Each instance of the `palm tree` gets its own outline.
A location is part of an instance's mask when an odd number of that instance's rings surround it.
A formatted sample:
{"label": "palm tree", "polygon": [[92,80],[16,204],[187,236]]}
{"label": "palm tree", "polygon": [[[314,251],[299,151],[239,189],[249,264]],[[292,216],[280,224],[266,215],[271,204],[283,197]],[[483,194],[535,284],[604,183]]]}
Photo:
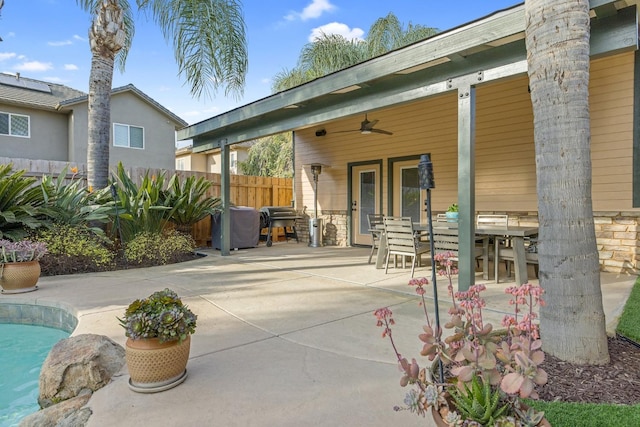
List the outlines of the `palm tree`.
{"label": "palm tree", "polygon": [[272,86],[272,92],[282,91],[367,60],[390,51],[429,37],[437,33],[436,29],[419,25],[410,24],[405,28],[393,13],[389,13],[386,17],[380,18],[371,26],[365,40],[348,40],[343,36],[335,34],[322,34],[312,42],[305,45],[300,54],[297,67],[289,70],[284,70],[275,76]]}
{"label": "palm tree", "polygon": [[533,106],[540,236],[539,264],[540,282],[546,293],[546,306],[540,309],[541,329],[545,351],[565,361],[587,364],[606,364],[609,358],[601,291],[599,265],[591,198],[591,178],[589,95],[590,27],[589,0],[525,0],[526,43],[531,96]]}
{"label": "palm tree", "polygon": [[[211,91],[225,86],[225,94],[241,95],[243,90],[248,60],[244,23],[240,3],[235,0],[136,0],[137,9],[151,17],[160,27],[167,41],[171,40],[180,75],[184,74],[194,96],[211,95]],[[110,120],[110,97],[114,65],[116,61],[120,70],[124,70],[127,54],[133,40],[134,28],[131,12],[132,0],[76,0],[79,6],[91,13],[94,17],[89,33],[92,61],[89,85],[88,118],[89,123],[88,156],[88,184],[90,188],[98,189],[107,187],[109,168]]]}

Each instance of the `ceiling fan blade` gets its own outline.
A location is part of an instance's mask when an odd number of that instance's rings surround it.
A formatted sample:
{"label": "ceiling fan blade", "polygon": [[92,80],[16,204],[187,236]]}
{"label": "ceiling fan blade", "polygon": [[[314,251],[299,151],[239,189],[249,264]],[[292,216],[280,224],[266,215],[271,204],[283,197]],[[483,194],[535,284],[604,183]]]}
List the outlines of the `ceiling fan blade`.
{"label": "ceiling fan blade", "polygon": [[360,132],[359,128],[358,130],[345,130],[337,131],[329,132],[333,134],[338,133],[343,133],[356,132]]}
{"label": "ceiling fan blade", "polygon": [[392,132],[380,129],[370,129],[370,132],[378,133],[383,134],[389,135],[393,135],[393,133]]}
{"label": "ceiling fan blade", "polygon": [[366,120],[361,123],[361,130],[371,130],[379,120],[375,120],[369,121],[365,119]]}

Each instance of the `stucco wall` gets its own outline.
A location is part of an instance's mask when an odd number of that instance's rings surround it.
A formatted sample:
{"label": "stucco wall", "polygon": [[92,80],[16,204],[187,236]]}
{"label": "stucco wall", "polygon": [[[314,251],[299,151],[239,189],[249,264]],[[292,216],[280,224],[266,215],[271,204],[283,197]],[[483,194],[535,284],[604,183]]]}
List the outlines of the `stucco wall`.
{"label": "stucco wall", "polygon": [[0,112],[12,113],[30,116],[30,137],[24,137],[0,135],[0,156],[16,157],[32,159],[67,160],[67,146],[68,130],[67,126],[68,118],[66,113],[27,109],[5,104],[0,104]]}
{"label": "stucco wall", "polygon": [[[121,161],[126,167],[142,167],[171,169],[175,168],[175,132],[174,123],[147,103],[129,92],[120,92],[111,97],[111,122],[141,127],[144,129],[144,149],[117,147],[113,145],[113,135],[111,137],[110,148],[110,164],[115,165]],[[87,127],[78,125],[75,130],[72,150],[73,156],[71,160],[79,162],[86,162],[87,154]],[[87,104],[73,105],[75,124],[87,123]]]}

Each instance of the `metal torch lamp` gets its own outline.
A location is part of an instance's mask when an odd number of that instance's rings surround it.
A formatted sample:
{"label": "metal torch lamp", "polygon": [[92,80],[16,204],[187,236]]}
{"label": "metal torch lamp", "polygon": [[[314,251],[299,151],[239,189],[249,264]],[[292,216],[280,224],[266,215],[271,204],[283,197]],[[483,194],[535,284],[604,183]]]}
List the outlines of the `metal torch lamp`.
{"label": "metal torch lamp", "polygon": [[322,164],[318,163],[312,163],[310,167],[314,183],[314,214],[315,218],[311,218],[309,222],[309,227],[310,237],[309,246],[314,247],[318,247],[323,246],[322,238],[323,232],[323,223],[321,218],[318,218],[318,178],[322,171]]}
{"label": "metal torch lamp", "polygon": [[[421,189],[425,189],[427,196],[425,200],[428,224],[432,273],[431,278],[433,289],[435,313],[435,319],[436,331],[440,331],[439,309],[436,276],[435,252],[433,236],[433,225],[431,203],[431,189],[435,187],[434,175],[433,170],[433,165],[428,154],[422,154],[418,166],[419,184]],[[444,378],[442,361],[439,358],[439,379],[442,384],[444,382]]]}

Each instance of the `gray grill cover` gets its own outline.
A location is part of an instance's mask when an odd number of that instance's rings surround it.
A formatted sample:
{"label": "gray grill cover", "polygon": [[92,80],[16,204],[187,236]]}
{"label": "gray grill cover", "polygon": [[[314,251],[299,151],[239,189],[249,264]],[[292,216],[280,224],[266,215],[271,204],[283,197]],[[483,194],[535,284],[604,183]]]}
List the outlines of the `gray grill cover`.
{"label": "gray grill cover", "polygon": [[[260,233],[260,215],[258,210],[250,207],[230,207],[231,226],[230,249],[250,248],[257,247]],[[219,212],[212,216],[212,246],[216,249],[221,249],[221,234],[222,226],[221,215]]]}

